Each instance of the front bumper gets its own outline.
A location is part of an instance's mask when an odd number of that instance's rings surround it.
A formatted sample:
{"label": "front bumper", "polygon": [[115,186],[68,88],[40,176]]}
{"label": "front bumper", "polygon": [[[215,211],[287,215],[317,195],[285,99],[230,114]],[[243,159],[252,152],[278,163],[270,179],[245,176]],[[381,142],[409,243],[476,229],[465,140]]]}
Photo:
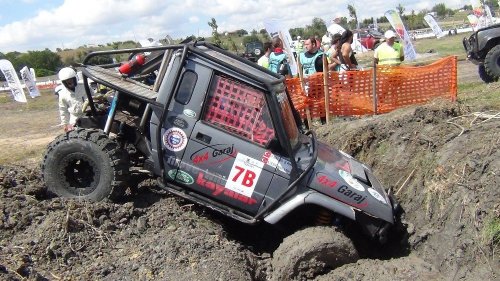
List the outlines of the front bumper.
{"label": "front bumper", "polygon": [[478,65],[482,64],[484,60],[479,57],[473,42],[475,42],[475,38],[473,34],[471,37],[467,38],[468,37],[464,38],[462,42],[467,56],[467,59],[474,64]]}

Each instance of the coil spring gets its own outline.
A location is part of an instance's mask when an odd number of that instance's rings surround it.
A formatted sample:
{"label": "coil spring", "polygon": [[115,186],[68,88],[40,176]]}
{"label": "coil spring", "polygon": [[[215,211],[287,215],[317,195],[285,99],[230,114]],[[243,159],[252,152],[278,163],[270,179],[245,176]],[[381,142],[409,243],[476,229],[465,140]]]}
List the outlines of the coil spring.
{"label": "coil spring", "polygon": [[333,217],[333,213],[330,211],[326,209],[323,208],[319,210],[318,215],[316,219],[316,225],[329,225],[332,223]]}

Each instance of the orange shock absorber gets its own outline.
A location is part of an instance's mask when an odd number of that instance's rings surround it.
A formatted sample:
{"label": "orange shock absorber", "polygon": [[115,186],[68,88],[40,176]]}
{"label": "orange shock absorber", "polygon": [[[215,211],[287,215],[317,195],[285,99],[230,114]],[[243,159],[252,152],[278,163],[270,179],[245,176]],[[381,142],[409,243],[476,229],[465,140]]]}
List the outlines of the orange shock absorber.
{"label": "orange shock absorber", "polygon": [[331,225],[332,223],[333,217],[333,213],[330,211],[324,208],[322,208],[318,211],[318,215],[316,219],[316,225]]}

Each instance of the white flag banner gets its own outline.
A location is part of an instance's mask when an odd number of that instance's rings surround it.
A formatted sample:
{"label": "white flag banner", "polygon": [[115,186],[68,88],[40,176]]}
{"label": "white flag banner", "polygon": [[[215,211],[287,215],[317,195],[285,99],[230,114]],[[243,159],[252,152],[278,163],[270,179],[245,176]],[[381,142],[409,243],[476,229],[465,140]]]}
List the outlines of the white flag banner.
{"label": "white flag banner", "polygon": [[40,93],[37,87],[34,79],[30,70],[27,66],[23,67],[20,72],[21,76],[31,97],[34,98],[40,96]]}
{"label": "white flag banner", "polygon": [[445,36],[445,34],[440,27],[433,16],[430,14],[428,14],[424,16],[424,19],[429,26],[430,26],[437,38],[440,38]]}
{"label": "white flag banner", "polygon": [[34,80],[36,83],[37,79],[36,74],[34,69],[32,68],[30,68],[30,72],[33,78],[33,82]]}
{"label": "white flag banner", "polygon": [[11,62],[7,60],[3,59],[1,60],[0,61],[0,69],[4,75],[10,89],[15,100],[19,102],[27,102],[25,94],[23,90],[22,89],[21,84],[18,77],[16,72]]}
{"label": "white flag banner", "polygon": [[288,29],[283,27],[283,25],[276,19],[272,19],[264,21],[264,26],[271,38],[278,36],[282,41],[288,59],[287,60],[291,71],[293,76],[297,75],[298,71],[297,70],[297,65],[293,53],[291,46],[292,39]]}
{"label": "white flag banner", "polygon": [[411,61],[416,59],[416,52],[411,41],[411,38],[408,33],[403,23],[399,14],[394,10],[389,10],[384,14],[396,32],[403,41],[404,53],[405,60]]}
{"label": "white flag banner", "polygon": [[337,34],[343,35],[341,34],[346,30],[342,26],[336,23],[332,23],[331,25],[327,27],[327,31],[332,35]]}

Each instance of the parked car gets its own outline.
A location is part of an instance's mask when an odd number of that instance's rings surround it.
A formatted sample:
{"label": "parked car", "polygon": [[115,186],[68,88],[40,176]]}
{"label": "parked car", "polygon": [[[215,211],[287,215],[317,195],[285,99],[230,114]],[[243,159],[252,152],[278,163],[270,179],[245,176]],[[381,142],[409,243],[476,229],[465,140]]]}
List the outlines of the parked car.
{"label": "parked car", "polygon": [[366,48],[366,49],[373,50],[378,46],[383,39],[383,34],[375,30],[369,29],[364,29],[362,30],[357,30],[358,37],[360,41],[362,46]]}

